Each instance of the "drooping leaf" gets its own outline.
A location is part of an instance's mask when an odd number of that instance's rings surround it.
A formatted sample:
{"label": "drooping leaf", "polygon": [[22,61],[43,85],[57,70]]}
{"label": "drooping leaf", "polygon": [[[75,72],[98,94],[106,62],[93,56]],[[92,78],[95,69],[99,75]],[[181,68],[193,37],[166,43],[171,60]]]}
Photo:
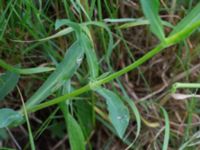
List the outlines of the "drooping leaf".
{"label": "drooping leaf", "polygon": [[1,76],[0,77],[0,101],[3,100],[4,100],[5,96],[7,96],[14,88],[17,84],[20,76],[21,75],[17,74],[11,72],[7,72]]}
{"label": "drooping leaf", "polygon": [[[84,46],[84,50],[86,55],[87,62],[89,67],[89,70],[90,78],[94,79],[98,77],[99,73],[99,68],[98,61],[93,45],[89,30],[86,26],[85,28],[84,28],[87,33],[87,35],[83,34],[82,33],[83,38],[82,36],[82,42]],[[90,37],[90,38],[88,37],[89,35]]]}
{"label": "drooping leaf", "polygon": [[[118,18],[114,19],[108,18],[103,20],[106,22],[113,23],[125,23],[116,27],[116,28],[123,29],[129,28],[137,26],[141,26],[148,25],[150,24],[149,20],[142,18]],[[172,28],[175,27],[172,24],[166,21],[161,21],[162,25]]]}
{"label": "drooping leaf", "polygon": [[74,150],[85,150],[85,141],[83,133],[80,126],[76,120],[69,114],[68,115],[68,124],[67,122],[68,128],[68,133],[70,144],[71,149]]}
{"label": "drooping leaf", "polygon": [[18,125],[18,123],[20,123],[23,119],[22,113],[21,115],[20,113],[9,108],[3,108],[1,109],[0,110],[0,128],[4,128],[6,127]]}
{"label": "drooping leaf", "polygon": [[97,57],[95,53],[93,45],[92,40],[89,29],[85,25],[79,26],[79,24],[69,21],[71,20],[63,19],[58,19],[55,24],[55,28],[57,29],[63,26],[64,25],[68,25],[72,26],[75,30],[77,32],[79,32],[81,29],[85,31],[86,33],[87,34],[81,33],[83,34],[78,33],[76,34],[79,34],[79,38],[82,43],[80,44],[83,46],[86,56],[89,68],[90,76],[92,78],[96,78],[98,76],[98,72],[99,70]]}
{"label": "drooping leaf", "polygon": [[114,42],[111,30],[109,28],[107,25],[101,22],[93,21],[89,22],[83,23],[83,25],[90,26],[92,25],[105,29],[107,34],[108,34],[109,38],[108,46],[105,56],[106,54],[106,58],[108,62],[110,59],[110,57],[113,51],[114,46]]}
{"label": "drooping leaf", "polygon": [[122,101],[116,94],[109,90],[102,88],[98,88],[94,90],[106,99],[107,107],[107,108],[109,112],[109,118],[111,122],[114,127],[120,138],[123,138],[125,132],[128,126],[130,117],[129,115],[129,111],[127,107],[126,107]]}
{"label": "drooping leaf", "polygon": [[[70,104],[71,103],[67,102],[67,98],[66,101],[61,103],[59,103],[59,107],[61,110],[63,114],[65,121],[65,126],[68,132],[69,140],[70,144],[70,148],[73,150],[85,150],[85,140],[83,132],[80,125],[79,124],[70,113],[68,108]],[[63,94],[71,92],[72,89],[70,80],[67,80],[65,84],[63,86],[60,92]]]}
{"label": "drooping leaf", "polygon": [[[188,27],[189,27],[193,24],[198,21],[200,21],[200,10],[199,12],[200,8],[200,3],[199,3],[190,11],[192,12],[188,12],[190,13],[178,23],[170,34],[170,36],[171,36],[183,30]],[[180,37],[183,39],[187,37],[189,33],[190,35],[191,33],[190,31],[187,35],[186,33],[184,37]]]}
{"label": "drooping leaf", "polygon": [[58,65],[56,69],[48,78],[43,84],[34,94],[26,103],[26,108],[29,109],[29,108],[34,106],[34,105],[38,104],[54,92],[64,84],[64,81],[70,79],[76,71],[80,65],[82,60],[84,51],[81,44],[80,40],[77,40],[68,50],[65,56],[63,61]]}
{"label": "drooping leaf", "polygon": [[137,127],[136,136],[134,142],[136,141],[139,136],[141,129],[141,119],[139,111],[134,102],[134,101],[128,98],[125,98],[126,101],[131,109],[135,116],[136,124],[137,122]]}
{"label": "drooping leaf", "polygon": [[17,68],[10,65],[5,62],[4,60],[0,59],[0,67],[1,67],[11,72],[18,74],[24,74],[26,75],[31,74],[35,74],[44,72],[48,72],[54,70],[54,68],[48,67],[43,67],[27,68]]}
{"label": "drooping leaf", "polygon": [[159,14],[159,0],[141,0],[141,3],[143,12],[148,20],[149,20],[150,24],[151,31],[162,41],[164,41],[165,37],[164,31],[163,29],[162,22],[160,18],[158,12]]}
{"label": "drooping leaf", "polygon": [[67,25],[71,27],[75,32],[80,32],[81,30],[81,28],[79,24],[71,21],[68,19],[58,19],[57,21],[56,19],[55,28],[56,30],[61,27],[65,25]]}

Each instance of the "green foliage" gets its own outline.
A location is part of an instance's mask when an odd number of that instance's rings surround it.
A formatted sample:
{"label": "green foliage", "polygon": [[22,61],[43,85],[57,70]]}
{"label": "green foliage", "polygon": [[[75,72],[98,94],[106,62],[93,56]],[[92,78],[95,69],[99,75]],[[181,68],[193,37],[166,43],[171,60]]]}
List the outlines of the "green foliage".
{"label": "green foliage", "polygon": [[165,109],[161,107],[161,109],[165,119],[165,130],[164,139],[163,148],[161,149],[166,150],[168,149],[169,140],[170,136],[170,123],[169,119],[168,114]]}
{"label": "green foliage", "polygon": [[[118,10],[122,2],[129,6],[129,2],[92,0],[93,1],[81,0],[73,0],[67,1],[63,0],[62,3],[49,1],[45,2],[40,1],[36,2],[31,1],[21,2],[12,4],[11,1],[7,3],[2,1],[0,5],[0,11],[3,12],[0,21],[1,25],[0,34],[0,39],[3,38],[2,45],[10,45],[3,47],[3,55],[15,55],[12,49],[13,45],[22,44],[16,50],[18,55],[22,55],[19,60],[28,57],[35,49],[44,50],[45,61],[49,60],[55,64],[55,68],[51,67],[29,67],[27,68],[15,67],[5,62],[3,58],[0,59],[0,67],[8,71],[0,76],[0,101],[4,99],[14,88],[20,79],[39,78],[45,81],[39,89],[27,100],[25,105],[18,111],[8,108],[4,108],[0,109],[0,128],[6,128],[18,125],[25,121],[27,122],[29,134],[29,140],[33,149],[35,149],[34,142],[28,115],[33,112],[58,104],[58,109],[62,111],[61,119],[65,119],[65,127],[62,120],[60,125],[55,118],[54,123],[56,126],[51,130],[53,135],[60,134],[60,138],[67,134],[69,139],[70,147],[73,150],[92,149],[90,142],[90,138],[95,134],[96,118],[116,136],[120,137],[121,141],[129,145],[127,149],[132,148],[137,141],[140,135],[142,129],[141,116],[145,113],[138,108],[146,106],[145,111],[150,106],[143,102],[131,100],[128,96],[122,97],[112,80],[120,81],[119,77],[135,69],[139,69],[140,66],[162,51],[171,46],[179,43],[186,39],[195,31],[200,27],[200,3],[195,6],[187,16],[176,25],[172,25],[168,20],[162,21],[159,15],[160,0],[141,0],[142,11],[146,18],[114,18],[120,14]],[[124,38],[120,30],[138,26],[145,26],[150,24],[150,30],[161,42],[137,60],[133,59],[126,61],[129,62],[134,61],[129,65],[124,67],[116,72],[114,66],[119,62],[121,68],[121,57],[124,55],[123,48],[133,44]],[[170,119],[166,110],[161,105],[161,111],[164,117],[165,127],[164,134],[162,142],[158,142],[161,146],[163,150],[168,150],[172,131],[170,128]],[[178,88],[199,88],[199,83],[175,83],[172,89],[174,93]],[[197,145],[199,138],[199,134],[194,134],[191,139],[184,142],[180,149]],[[38,138],[48,126],[50,121],[55,114],[53,113],[35,135]],[[132,131],[133,133],[127,132],[130,120],[137,126]],[[49,17],[47,12],[49,8],[57,10],[55,17]],[[99,99],[95,94],[95,92],[102,96],[105,100],[106,105],[99,103]],[[166,10],[173,11],[173,5],[168,8],[164,1],[161,1],[162,5]],[[51,34],[54,23],[54,19],[57,19],[55,23],[55,30],[61,29],[51,36]],[[168,32],[170,27],[173,31],[165,37],[164,26]],[[115,90],[115,92],[101,87],[109,82],[108,88]],[[128,52],[127,57],[132,58],[132,51]],[[48,98],[56,97],[54,99],[44,102]],[[67,50],[63,50],[67,45],[71,45]],[[64,11],[61,14],[59,9],[63,7]],[[191,112],[188,120],[192,118],[193,112]],[[12,28],[16,32],[17,34],[9,31]],[[58,19],[62,16],[69,19]],[[112,18],[103,19],[106,15]],[[46,76],[39,76],[38,73],[42,73]],[[10,35],[4,39],[4,34]],[[122,83],[122,89],[127,90]],[[187,138],[191,137],[187,132]],[[4,5],[5,10],[1,11]],[[139,15],[142,12],[137,10]],[[189,106],[188,111],[193,107]],[[5,134],[1,130],[0,134]],[[154,145],[157,145],[157,141],[155,141]],[[190,7],[192,6],[192,2],[190,2]],[[27,41],[19,40],[20,38]],[[112,7],[111,3],[115,3]],[[8,43],[7,39],[11,39]],[[108,113],[103,111],[106,109]],[[25,61],[24,66],[27,66]],[[132,133],[134,136],[132,140]]]}
{"label": "green foliage", "polygon": [[81,41],[79,40],[77,40],[68,50],[63,60],[56,68],[56,69],[48,78],[43,84],[26,103],[26,105],[27,109],[28,109],[33,106],[40,103],[41,102],[50,95],[57,90],[62,86],[64,82],[62,81],[70,79],[73,76],[77,69],[80,65],[83,55],[83,49],[81,45]]}
{"label": "green foliage", "polygon": [[118,134],[120,138],[123,138],[126,130],[128,126],[130,117],[128,108],[124,105],[122,101],[116,94],[109,90],[103,88],[99,88],[94,90],[106,99],[107,107],[109,114],[109,118],[111,122]]}
{"label": "green foliage", "polygon": [[159,0],[141,0],[142,8],[144,13],[146,17],[149,21],[150,23],[151,31],[163,42],[165,40],[165,36],[161,20],[158,14],[159,12]]}
{"label": "green foliage", "polygon": [[[199,12],[200,8],[200,3],[196,5],[188,14],[185,18],[184,18],[178,23],[170,34],[171,36],[192,25],[200,20],[200,10]],[[187,35],[192,33],[191,32],[187,34],[186,34],[183,38],[182,36],[183,39],[187,37],[188,36],[190,35]]]}
{"label": "green foliage", "polygon": [[3,108],[1,109],[0,110],[0,128],[3,128],[11,126],[15,126],[19,124],[23,119],[23,118],[22,114],[9,108]]}
{"label": "green foliage", "polygon": [[81,128],[77,121],[69,114],[68,114],[67,118],[68,122],[67,121],[67,126],[70,144],[71,149],[74,150],[85,150],[85,141],[84,136],[82,132]]}
{"label": "green foliage", "polygon": [[76,109],[76,115],[79,123],[84,134],[84,137],[89,137],[93,130],[95,125],[95,118],[94,114],[95,115],[93,111],[93,106],[89,104],[83,100],[79,100],[81,101],[75,101],[74,105]]}
{"label": "green foliage", "polygon": [[18,74],[22,74],[27,75],[40,73],[47,72],[54,70],[54,68],[47,67],[43,67],[27,68],[23,69],[14,67],[8,64],[4,61],[1,59],[0,60],[0,66],[5,69],[11,72]]}
{"label": "green foliage", "polygon": [[0,101],[4,100],[5,96],[9,94],[15,87],[17,84],[19,80],[20,75],[7,71],[6,73],[0,76]]}

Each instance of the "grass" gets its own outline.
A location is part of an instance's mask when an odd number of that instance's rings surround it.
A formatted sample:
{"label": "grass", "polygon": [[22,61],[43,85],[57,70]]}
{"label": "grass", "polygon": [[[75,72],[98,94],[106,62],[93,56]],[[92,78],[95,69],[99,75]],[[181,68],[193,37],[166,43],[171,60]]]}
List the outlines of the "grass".
{"label": "grass", "polygon": [[0,129],[1,146],[5,149],[71,149],[75,150],[90,149],[199,149],[199,106],[198,102],[199,76],[199,52],[199,48],[200,5],[198,1],[182,1],[178,0],[166,1],[153,0],[149,1],[142,0],[134,2],[130,1],[72,0],[54,1],[18,1],[14,0],[6,1],[1,0],[0,5],[1,16],[0,21],[0,65],[1,69],[0,84]]}

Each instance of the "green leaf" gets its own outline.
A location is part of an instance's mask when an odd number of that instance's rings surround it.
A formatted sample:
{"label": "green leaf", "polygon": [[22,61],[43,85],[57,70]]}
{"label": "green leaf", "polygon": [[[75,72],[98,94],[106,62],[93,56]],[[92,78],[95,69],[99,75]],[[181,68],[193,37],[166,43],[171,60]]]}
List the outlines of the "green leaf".
{"label": "green leaf", "polygon": [[151,31],[162,41],[166,40],[165,39],[165,35],[163,29],[162,22],[160,18],[158,12],[159,14],[159,0],[141,0],[142,8],[145,15],[148,20],[149,20],[150,24]]}
{"label": "green leaf", "polygon": [[23,119],[22,113],[21,115],[20,113],[9,108],[3,108],[1,109],[0,110],[0,128],[4,128],[6,127],[19,125],[17,124],[20,123]]}
{"label": "green leaf", "polygon": [[[58,19],[57,21],[56,19],[55,28],[56,30],[61,27],[65,25],[67,25],[71,27],[76,33],[80,34],[81,32],[81,28],[79,24],[71,21],[68,19]],[[79,38],[78,36],[77,38]]]}
{"label": "green leaf", "polygon": [[14,88],[17,84],[19,80],[20,75],[18,74],[16,74],[11,72],[7,72],[1,76],[0,77],[0,101],[3,100],[4,100],[5,96],[7,96]]}
{"label": "green leaf", "polygon": [[165,128],[164,141],[162,150],[168,150],[169,139],[170,133],[170,123],[168,115],[166,111],[162,106],[161,109],[163,113],[165,120]]}
{"label": "green leaf", "polygon": [[106,53],[106,58],[108,62],[110,59],[110,57],[113,51],[114,46],[114,42],[111,30],[110,29],[107,25],[101,22],[93,21],[89,22],[82,23],[84,24],[82,25],[91,26],[92,25],[103,28],[103,30],[104,28],[109,37],[108,47]]}
{"label": "green leaf", "polygon": [[26,75],[31,74],[35,74],[44,72],[48,72],[54,70],[54,68],[48,67],[43,67],[27,68],[17,68],[10,65],[5,62],[4,60],[0,59],[0,67],[1,67],[11,72],[18,74],[24,74]]}
{"label": "green leaf", "polygon": [[[170,36],[171,36],[179,32],[180,31],[184,30],[185,28],[189,27],[196,22],[198,22],[200,19],[200,3],[198,3],[192,10],[189,14],[178,23],[170,34]],[[186,33],[184,37],[182,37],[183,39],[187,37],[189,33],[190,35],[191,33],[190,31],[187,35]]]}
{"label": "green leaf", "polygon": [[137,128],[136,135],[135,139],[133,143],[136,141],[139,136],[141,129],[141,119],[140,114],[135,104],[132,99],[126,98],[125,99],[126,101],[130,107],[135,116],[135,119],[137,124]]}
{"label": "green leaf", "polygon": [[[134,21],[128,22],[123,24],[116,28],[123,29],[129,28],[137,26],[149,25],[150,24],[148,20],[142,19],[137,19]],[[168,22],[166,21],[162,21],[162,24],[167,27],[174,28],[174,26]]]}
{"label": "green leaf", "polygon": [[85,101],[81,101],[82,100],[78,101],[74,101],[75,106],[76,110],[76,115],[79,123],[81,127],[86,138],[89,138],[94,128],[94,118],[95,118],[92,105],[89,104]]}
{"label": "green leaf", "polygon": [[83,57],[84,51],[82,47],[81,42],[80,40],[77,40],[68,50],[65,56],[63,61],[58,65],[56,69],[48,78],[43,84],[34,94],[26,103],[26,106],[27,110],[35,105],[40,103],[41,102],[50,95],[61,87],[64,83],[64,82],[72,77],[80,65]]}
{"label": "green leaf", "polygon": [[[66,98],[66,101],[58,104],[63,114],[65,121],[65,125],[68,132],[69,140],[71,149],[74,150],[85,150],[85,141],[83,132],[79,124],[78,123],[69,112],[69,108],[68,110],[69,104]],[[63,86],[63,87],[60,92],[63,94],[65,93],[69,93],[72,89],[70,80],[68,80]]]}
{"label": "green leaf", "polygon": [[81,128],[76,120],[69,114],[68,115],[68,124],[67,122],[68,128],[68,132],[70,144],[71,149],[74,150],[85,150],[85,141],[82,130],[81,129]]}
{"label": "green leaf", "polygon": [[[142,18],[118,18],[114,19],[108,18],[103,20],[106,22],[113,23],[125,23],[116,27],[118,29],[124,29],[133,27],[138,26],[148,25],[150,24],[149,20]],[[172,28],[175,27],[172,24],[166,21],[163,21],[161,20],[162,25]]]}
{"label": "green leaf", "polygon": [[102,88],[98,88],[94,90],[106,99],[107,107],[107,108],[109,112],[109,118],[111,122],[118,134],[121,139],[122,139],[126,130],[128,126],[130,117],[129,115],[129,111],[127,107],[126,107],[122,101],[116,94],[109,90]]}
{"label": "green leaf", "polygon": [[99,75],[99,68],[98,61],[94,48],[92,44],[92,40],[89,29],[86,27],[84,28],[87,33],[87,35],[83,34],[82,35],[82,43],[84,47],[84,49],[86,56],[87,61],[89,68],[89,70],[90,78],[93,79],[97,78]]}
{"label": "green leaf", "polygon": [[52,35],[45,38],[40,39],[36,40],[33,41],[45,41],[56,38],[66,35],[73,32],[74,31],[73,28],[69,27],[64,29],[63,29],[60,31]]}

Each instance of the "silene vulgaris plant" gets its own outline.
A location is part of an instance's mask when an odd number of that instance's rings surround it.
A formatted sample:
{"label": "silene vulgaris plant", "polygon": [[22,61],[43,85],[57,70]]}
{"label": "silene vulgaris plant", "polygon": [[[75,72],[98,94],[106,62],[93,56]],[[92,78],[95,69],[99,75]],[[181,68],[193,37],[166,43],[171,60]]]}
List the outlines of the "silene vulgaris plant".
{"label": "silene vulgaris plant", "polygon": [[[59,108],[63,114],[71,148],[72,149],[77,150],[86,149],[87,140],[90,136],[90,132],[94,126],[95,122],[95,113],[99,113],[100,119],[107,123],[108,128],[117,136],[129,145],[129,148],[133,147],[136,140],[140,133],[141,127],[141,117],[139,112],[132,99],[129,98],[126,94],[120,95],[110,88],[105,85],[108,83],[112,83],[113,80],[118,80],[119,77],[137,68],[150,59],[167,48],[174,45],[187,38],[200,27],[200,3],[193,8],[190,13],[175,26],[170,25],[159,17],[159,1],[155,0],[149,1],[145,0],[141,0],[142,8],[146,19],[137,18],[132,20],[130,19],[106,19],[103,21],[91,21],[80,23],[73,22],[68,19],[58,19],[55,24],[55,30],[61,29],[56,34],[42,39],[29,42],[43,42],[52,39],[64,36],[73,35],[75,40],[67,50],[61,62],[54,62],[55,67],[22,68],[21,66],[12,66],[0,59],[0,66],[8,71],[0,77],[3,82],[0,85],[0,100],[3,100],[7,94],[11,92],[17,84],[20,79],[20,76],[27,76],[32,74],[48,72],[49,76],[48,77],[37,91],[27,100],[23,101],[23,106],[18,110],[14,110],[11,108],[0,108],[0,128],[10,128],[18,126],[26,122],[29,130],[31,148],[35,150],[34,143],[34,135],[31,134],[31,127],[29,121],[28,115],[35,112],[51,106],[57,106],[56,112]],[[100,65],[101,60],[97,57],[96,51],[92,36],[92,28],[95,27],[105,30],[108,35],[109,39],[105,56],[103,59],[106,63],[108,68],[111,68],[110,57],[114,50],[114,42],[111,30],[105,22],[109,22],[124,23],[121,27],[133,26],[141,21],[142,25],[149,25],[151,31],[159,40],[159,44],[143,56],[129,65],[120,70],[113,70],[111,69],[103,74],[100,74]],[[87,67],[87,80],[82,87],[77,87],[72,84],[74,77],[79,78],[78,71],[86,59]],[[163,149],[167,150],[169,141],[170,128],[168,115],[166,110],[160,106],[160,109],[165,119],[165,124]],[[137,125],[136,137],[134,141],[130,141],[126,132],[130,120],[134,115]],[[101,111],[95,104],[95,96],[100,96],[105,100],[105,104],[108,112],[108,115]],[[173,87],[174,90],[181,87],[186,88],[200,88],[199,84],[176,84]],[[78,96],[87,94],[93,97],[91,101],[86,98],[80,101]],[[170,26],[172,31],[167,37],[164,31],[164,26]],[[72,112],[73,106],[76,106],[78,115],[76,116]],[[88,111],[82,111],[81,107],[85,107],[89,108]],[[56,97],[52,99],[48,98],[53,96]],[[79,8],[83,11],[85,8]],[[23,41],[14,41],[18,43]]]}

